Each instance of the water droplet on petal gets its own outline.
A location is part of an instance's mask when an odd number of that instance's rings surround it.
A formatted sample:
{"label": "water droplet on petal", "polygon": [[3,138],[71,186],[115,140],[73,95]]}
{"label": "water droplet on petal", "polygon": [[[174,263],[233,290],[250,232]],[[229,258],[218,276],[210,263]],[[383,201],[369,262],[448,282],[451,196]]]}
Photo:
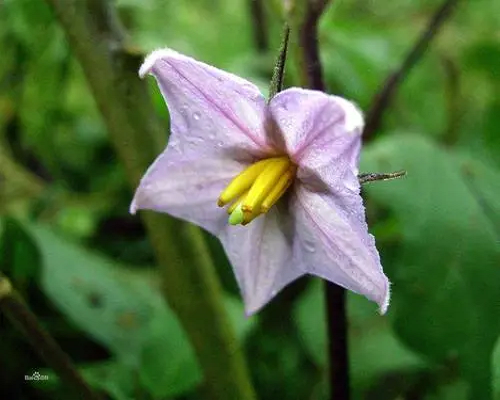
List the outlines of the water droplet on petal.
{"label": "water droplet on petal", "polygon": [[185,116],[187,112],[189,107],[187,103],[183,103],[180,108],[180,114],[184,116]]}
{"label": "water droplet on petal", "polygon": [[198,112],[194,112],[193,114],[193,118],[197,121],[201,118],[201,114]]}
{"label": "water droplet on petal", "polygon": [[181,151],[177,142],[171,141],[173,142],[169,143],[169,147],[178,153],[182,152]]}
{"label": "water droplet on petal", "polygon": [[304,249],[308,252],[312,253],[316,251],[315,244],[313,241],[309,240],[304,240]]}

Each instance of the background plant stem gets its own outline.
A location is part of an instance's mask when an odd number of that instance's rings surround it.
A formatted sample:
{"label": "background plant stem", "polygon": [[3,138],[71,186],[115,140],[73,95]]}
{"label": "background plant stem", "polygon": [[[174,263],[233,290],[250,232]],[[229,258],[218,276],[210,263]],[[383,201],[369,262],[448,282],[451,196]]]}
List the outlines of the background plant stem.
{"label": "background plant stem", "polygon": [[254,40],[256,48],[259,53],[264,53],[269,49],[267,27],[265,11],[264,5],[262,0],[248,0],[252,24]]}
{"label": "background plant stem", "polygon": [[[349,400],[350,394],[347,325],[345,290],[338,285],[324,281],[325,291],[326,312],[328,335],[328,358],[329,362],[328,379],[330,386],[330,392],[329,399],[334,400]],[[328,0],[311,0],[306,2],[305,9],[300,12],[305,16],[295,29],[298,36],[298,48],[299,66],[303,80],[302,85],[317,90],[326,91],[319,52],[318,35],[318,22],[329,2]]]}
{"label": "background plant stem", "polygon": [[305,10],[298,9],[297,12],[304,13],[299,23],[296,16],[296,26],[298,29],[298,58],[302,80],[301,85],[316,90],[327,91],[324,82],[322,66],[319,53],[318,30],[318,23],[321,16],[330,0],[311,0],[306,2]]}
{"label": "background plant stem", "polygon": [[[139,80],[137,73],[142,57],[129,47],[111,3],[106,0],[46,0],[53,10],[66,34],[69,44],[80,63],[110,136],[111,141],[119,158],[124,165],[131,187],[135,188],[152,160],[162,151],[165,144],[166,131],[157,118],[145,83]],[[255,397],[243,357],[224,308],[222,291],[200,230],[191,225],[177,221],[169,217],[148,212],[140,213],[155,251],[162,274],[163,293],[169,304],[176,313],[192,344],[204,374],[207,397],[214,400],[249,400]]]}
{"label": "background plant stem", "polygon": [[380,89],[371,102],[371,106],[367,114],[365,127],[363,137],[365,143],[373,139],[373,136],[380,126],[382,119],[384,113],[389,106],[392,99],[399,86],[409,74],[411,70],[421,59],[431,42],[445,22],[453,12],[459,0],[445,0],[442,4],[436,11],[429,21],[426,27],[418,38],[397,70],[390,74],[381,86]]}
{"label": "background plant stem", "polygon": [[4,276],[0,274],[0,311],[4,312],[8,319],[15,326],[27,337],[34,349],[40,356],[61,378],[71,388],[78,394],[79,398],[86,400],[98,400],[103,398],[95,393],[82,377],[68,356],[59,346],[56,342],[41,325],[34,314],[30,310],[17,292],[13,289],[10,281]]}

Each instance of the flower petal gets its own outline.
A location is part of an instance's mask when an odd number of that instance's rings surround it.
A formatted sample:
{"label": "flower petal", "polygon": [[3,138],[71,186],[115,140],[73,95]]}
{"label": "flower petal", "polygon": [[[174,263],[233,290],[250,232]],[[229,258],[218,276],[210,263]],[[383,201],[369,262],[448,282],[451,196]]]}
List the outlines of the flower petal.
{"label": "flower petal", "polygon": [[266,140],[264,125],[266,101],[256,86],[241,78],[168,49],[156,50],[148,56],[141,67],[139,73],[141,77],[148,73],[153,74],[169,107],[171,126],[171,136],[169,146],[178,147],[185,153],[196,153],[200,158],[223,153],[232,158],[236,158],[247,153],[257,157],[269,150]]}
{"label": "flower petal", "polygon": [[350,170],[356,174],[359,173],[357,167],[361,142],[360,138],[363,126],[363,117],[354,104],[340,97],[328,95],[322,92],[297,88],[291,88],[280,93],[271,100],[270,111],[274,119],[280,128],[286,144],[287,152],[299,167],[298,176],[299,180],[307,180],[309,176],[315,175],[323,179],[338,180],[342,178],[346,170]]}
{"label": "flower petal", "polygon": [[229,159],[200,159],[179,153],[175,148],[169,146],[150,167],[142,179],[136,192],[129,212],[134,213],[139,209],[148,209],[160,212],[164,212],[199,225],[217,236],[227,224],[228,216],[226,210],[218,207],[217,202],[218,196],[232,178],[244,169],[245,165]]}
{"label": "flower petal", "polygon": [[321,277],[362,295],[377,303],[382,314],[386,312],[389,301],[389,282],[382,269],[373,236],[368,233],[361,196],[357,193],[346,190],[333,196],[326,193],[315,193],[300,185],[296,185],[292,201],[295,223],[296,238],[294,242],[294,257],[307,272]]}
{"label": "flower petal", "polygon": [[231,226],[224,230],[220,238],[235,272],[237,281],[243,296],[247,315],[251,315],[260,309],[288,284],[303,274],[300,270],[296,269],[292,259],[292,243],[287,234],[291,232],[289,225],[291,220],[285,211],[274,206],[268,213],[256,219],[246,226]]}

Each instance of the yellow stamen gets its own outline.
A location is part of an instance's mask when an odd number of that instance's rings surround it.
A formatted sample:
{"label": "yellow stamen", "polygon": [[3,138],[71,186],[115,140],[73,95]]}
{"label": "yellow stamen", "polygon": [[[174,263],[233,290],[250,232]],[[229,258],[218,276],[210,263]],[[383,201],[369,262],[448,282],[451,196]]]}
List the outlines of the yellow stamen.
{"label": "yellow stamen", "polygon": [[287,170],[284,175],[281,176],[278,182],[272,190],[267,196],[262,203],[260,207],[261,213],[266,213],[282,196],[290,186],[292,183],[296,172],[296,168],[297,167],[293,166]]}
{"label": "yellow stamen", "polygon": [[268,211],[283,195],[292,183],[295,176],[297,167],[293,165],[288,157],[284,156],[262,160],[248,167],[229,183],[218,199],[218,205],[221,206],[231,203],[227,211],[230,216],[228,221],[232,225],[246,225],[262,214]]}
{"label": "yellow stamen", "polygon": [[286,157],[281,157],[279,158],[274,158],[266,165],[264,170],[257,178],[250,189],[242,204],[242,210],[246,213],[252,213],[254,209],[258,210],[261,204],[277,183],[283,173],[287,170],[290,165],[290,160]]}
{"label": "yellow stamen", "polygon": [[246,225],[262,214],[261,210],[259,209],[254,209],[254,211],[253,212],[243,211],[243,220],[241,224],[244,226]]}
{"label": "yellow stamen", "polygon": [[263,172],[266,167],[273,159],[266,159],[257,162],[248,167],[232,180],[226,188],[219,197],[218,202],[218,206],[221,207],[229,203],[236,198],[249,189],[258,176]]}
{"label": "yellow stamen", "polygon": [[227,209],[228,214],[232,214],[232,213],[236,208],[239,204],[240,206],[242,202],[246,195],[247,195],[248,191],[247,191],[242,194],[242,195],[229,206],[228,211]]}

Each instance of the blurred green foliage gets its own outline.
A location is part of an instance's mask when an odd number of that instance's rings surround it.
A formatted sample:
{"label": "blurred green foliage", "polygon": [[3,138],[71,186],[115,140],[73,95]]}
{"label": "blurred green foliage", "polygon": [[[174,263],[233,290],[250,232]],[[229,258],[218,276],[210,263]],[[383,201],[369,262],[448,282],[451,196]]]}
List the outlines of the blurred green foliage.
{"label": "blurred green foliage", "polygon": [[[375,235],[386,272],[393,283],[393,300],[387,317],[377,316],[374,305],[355,295],[349,295],[350,344],[353,391],[356,399],[500,399],[500,200],[500,1],[480,0],[464,3],[402,86],[374,142],[363,148],[362,171],[408,170],[406,180],[372,184],[364,190],[370,227]],[[151,248],[138,219],[127,214],[131,197],[121,165],[117,162],[84,77],[53,15],[42,0],[5,0],[0,6],[0,203],[0,270],[8,275],[55,338],[75,360],[90,383],[113,399],[202,399],[200,371],[181,326],[160,298]],[[231,269],[217,240],[206,236],[228,296],[227,305],[248,358],[255,385],[261,399],[323,399],[325,395],[325,348],[324,307],[318,283],[301,280],[289,288],[255,318],[245,319],[240,305]],[[145,52],[165,45],[247,78],[266,90],[279,40],[280,23],[275,2],[265,3],[270,51],[256,52],[248,1],[207,1],[117,0],[115,4],[134,44]],[[335,2],[321,22],[320,41],[324,71],[330,91],[353,99],[366,109],[385,76],[396,68],[437,5],[434,0],[346,0]],[[65,388],[11,326],[0,315],[0,399],[69,399]],[[28,384],[23,377],[37,370],[51,376],[48,382]],[[165,104],[151,82],[158,112],[168,121]],[[286,84],[294,85],[294,75],[290,72]]]}

